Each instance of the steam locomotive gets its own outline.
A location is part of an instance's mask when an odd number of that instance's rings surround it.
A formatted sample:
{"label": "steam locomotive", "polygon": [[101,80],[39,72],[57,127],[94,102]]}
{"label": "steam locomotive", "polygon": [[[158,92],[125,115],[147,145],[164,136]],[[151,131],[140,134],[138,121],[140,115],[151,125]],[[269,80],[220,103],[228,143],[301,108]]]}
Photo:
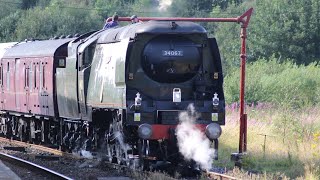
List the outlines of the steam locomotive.
{"label": "steam locomotive", "polygon": [[215,38],[209,38],[206,30],[197,23],[183,21],[179,22],[167,21],[148,21],[115,28],[91,32],[75,37],[28,41],[16,43],[0,43],[0,108],[1,112],[0,133],[5,136],[19,139],[28,142],[54,145],[68,151],[86,150],[103,152],[107,160],[121,164],[130,165],[133,159],[139,159],[140,165],[150,164],[161,161],[175,163],[179,162],[179,156],[175,134],[175,129],[179,122],[178,118],[179,112],[186,110],[189,104],[193,104],[198,114],[195,124],[214,144],[214,148],[218,150],[218,139],[221,134],[221,125],[225,125],[225,102],[223,88],[223,78],[220,55]]}

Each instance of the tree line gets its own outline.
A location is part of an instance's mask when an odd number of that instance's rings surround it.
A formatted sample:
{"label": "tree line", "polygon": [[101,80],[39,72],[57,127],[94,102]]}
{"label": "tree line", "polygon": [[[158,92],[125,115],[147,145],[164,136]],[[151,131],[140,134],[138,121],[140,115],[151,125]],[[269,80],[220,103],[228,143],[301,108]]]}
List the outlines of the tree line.
{"label": "tree line", "polygon": [[[112,16],[115,12],[120,16],[130,16],[133,14],[140,16],[161,16],[184,17],[237,17],[250,8],[254,7],[254,12],[251,18],[248,30],[248,47],[247,54],[249,63],[262,58],[267,59],[271,58],[276,58],[278,62],[285,62],[289,61],[298,64],[306,65],[314,62],[318,62],[320,58],[320,2],[316,0],[206,0],[199,1],[195,0],[85,0],[0,0],[0,42],[21,41],[31,38],[36,39],[46,39],[56,36],[84,33],[90,31],[101,29],[104,23],[105,16]],[[233,23],[202,23],[206,28],[209,33],[217,38],[222,56],[226,72],[232,68],[239,66],[240,39],[240,25]]]}

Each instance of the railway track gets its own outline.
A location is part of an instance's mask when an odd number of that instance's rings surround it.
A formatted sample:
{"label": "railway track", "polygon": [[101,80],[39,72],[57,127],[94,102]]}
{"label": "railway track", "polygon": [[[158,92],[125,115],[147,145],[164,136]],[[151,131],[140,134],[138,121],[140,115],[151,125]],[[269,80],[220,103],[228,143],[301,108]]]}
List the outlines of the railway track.
{"label": "railway track", "polygon": [[209,178],[215,180],[236,180],[239,178],[237,178],[223,174],[212,172],[206,172],[206,173],[208,177]]}
{"label": "railway track", "polygon": [[[12,144],[14,146],[19,146],[27,148],[31,148],[48,153],[59,156],[67,157],[72,158],[82,158],[71,153],[64,152],[60,150],[52,148],[34,144],[30,144],[25,142],[20,142],[22,141],[8,139],[1,137],[0,138],[0,142],[4,142]],[[209,179],[218,180],[237,180],[237,178],[223,174],[212,172],[206,171],[205,174]],[[110,163],[106,161],[104,163],[109,167],[114,169],[126,171],[134,171],[128,167],[123,165],[119,165],[114,163]],[[3,153],[0,153],[0,159],[4,158],[4,160],[6,160],[10,159],[10,155],[7,155]],[[61,179],[72,179],[65,176],[60,178]],[[147,172],[148,174],[153,172]],[[134,170],[135,171],[140,171],[138,170]],[[23,161],[25,160],[19,159]],[[40,171],[44,171],[46,170],[42,170]],[[23,163],[24,162],[20,163],[23,164]],[[48,168],[43,168],[46,169]]]}
{"label": "railway track", "polygon": [[7,154],[3,153],[0,152],[0,160],[4,161],[11,164],[17,165],[24,168],[31,170],[35,172],[43,174],[46,177],[50,179],[63,179],[70,180],[72,179],[59,173],[49,169],[33,163]]}
{"label": "railway track", "polygon": [[0,137],[0,142],[4,142],[11,143],[17,146],[20,146],[28,148],[33,148],[42,151],[54,154],[55,155],[69,157],[73,157],[74,159],[74,155],[70,154],[72,153],[67,153],[53,148],[47,147],[40,145],[32,144],[16,140],[7,139],[7,138]]}

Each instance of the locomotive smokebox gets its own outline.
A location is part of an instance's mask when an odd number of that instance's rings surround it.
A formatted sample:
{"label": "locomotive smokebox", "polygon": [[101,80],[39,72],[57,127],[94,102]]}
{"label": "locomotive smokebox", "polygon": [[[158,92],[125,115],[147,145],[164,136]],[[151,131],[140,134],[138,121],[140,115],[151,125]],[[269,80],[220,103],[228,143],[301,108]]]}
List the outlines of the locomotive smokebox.
{"label": "locomotive smokebox", "polygon": [[162,83],[180,83],[189,80],[194,77],[197,73],[202,62],[200,53],[199,46],[187,38],[182,36],[166,35],[167,36],[159,36],[151,40],[145,47],[143,53],[142,61],[142,65],[143,69],[148,76],[155,81]]}

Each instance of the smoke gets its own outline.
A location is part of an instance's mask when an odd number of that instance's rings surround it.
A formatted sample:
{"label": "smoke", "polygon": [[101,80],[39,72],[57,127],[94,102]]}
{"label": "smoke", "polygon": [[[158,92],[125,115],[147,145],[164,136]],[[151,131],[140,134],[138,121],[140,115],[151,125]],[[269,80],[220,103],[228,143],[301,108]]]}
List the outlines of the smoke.
{"label": "smoke", "polygon": [[124,142],[123,134],[121,132],[117,131],[114,133],[114,135],[116,139],[119,143],[120,145],[120,147],[126,154],[128,150],[129,150],[130,146]]}
{"label": "smoke", "polygon": [[172,3],[172,0],[159,0],[159,5],[158,10],[164,12],[162,11],[166,11],[168,7],[170,7]]}
{"label": "smoke", "polygon": [[195,121],[198,117],[193,104],[190,104],[187,109],[187,111],[182,112],[179,114],[179,118],[180,124],[177,126],[176,133],[180,153],[188,160],[193,160],[203,169],[212,169],[212,161],[214,153],[214,150],[210,148],[210,144],[211,144],[210,140],[206,137],[204,133],[199,130],[195,125]]}
{"label": "smoke", "polygon": [[92,156],[91,152],[85,150],[81,150],[80,153],[82,156],[88,159],[93,159],[93,154]]}

